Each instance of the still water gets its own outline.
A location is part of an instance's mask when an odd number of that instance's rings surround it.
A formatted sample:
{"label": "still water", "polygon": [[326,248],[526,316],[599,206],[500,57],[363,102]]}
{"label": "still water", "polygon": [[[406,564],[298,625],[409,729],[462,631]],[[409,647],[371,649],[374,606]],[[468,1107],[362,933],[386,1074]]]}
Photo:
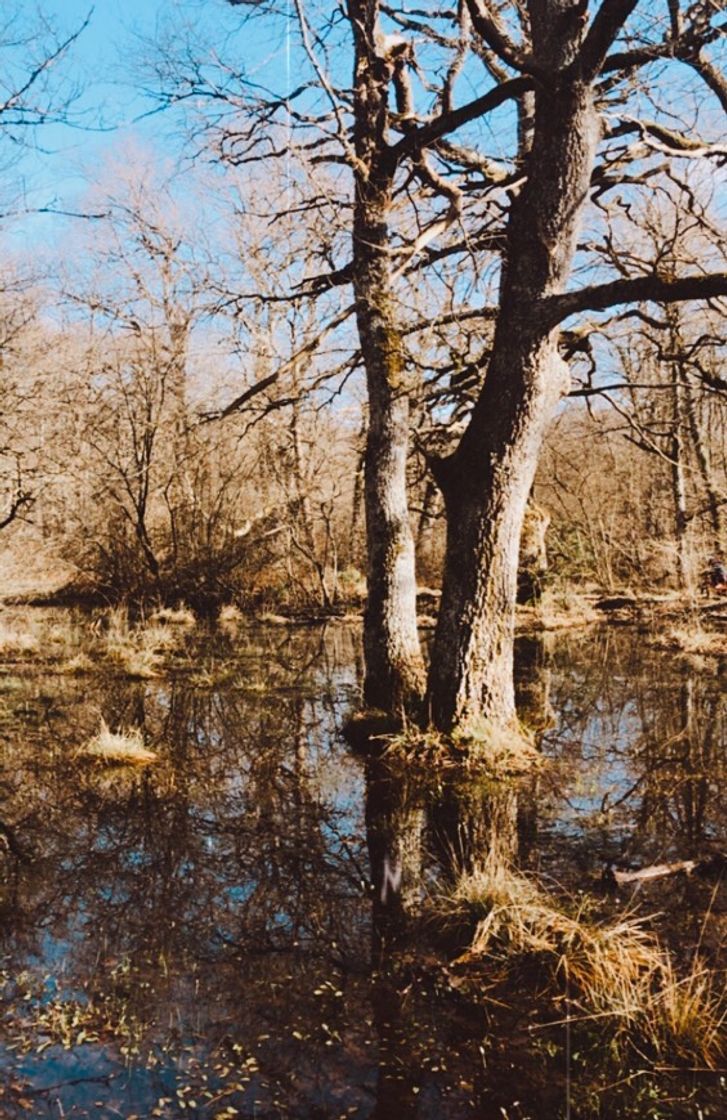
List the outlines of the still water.
{"label": "still water", "polygon": [[[136,682],[99,672],[77,677],[8,668],[0,685],[2,821],[9,825],[0,898],[0,1117],[209,1118],[413,1118],[566,1116],[569,1072],[561,1068],[560,1041],[552,1043],[559,1069],[548,1072],[549,1052],[495,1038],[486,1007],[464,995],[433,949],[382,926],[381,852],[414,839],[426,853],[418,882],[403,885],[423,896],[437,889],[436,842],[424,795],[406,800],[406,781],[352,755],[341,734],[346,719],[357,707],[361,670],[357,628],[335,624],[324,628],[243,628],[229,641],[235,668],[214,684],[219,648],[210,638],[207,678],[187,674]],[[629,629],[592,629],[542,641],[522,639],[517,678],[522,717],[536,732],[547,763],[520,791],[522,859],[545,880],[599,897],[601,869],[608,860],[635,867],[726,850],[724,663],[688,661],[651,650],[644,635]],[[712,889],[708,933],[699,889],[678,877],[659,884],[659,903],[678,939],[701,935],[719,953],[724,900]],[[144,769],[101,766],[77,755],[103,718],[111,728],[138,727],[160,760]],[[712,1076],[681,1111],[642,1112],[654,1116],[715,1116],[721,1087]],[[382,964],[394,941],[398,965],[394,976]],[[392,890],[400,888],[401,872],[386,868]],[[607,1104],[587,1115],[618,1116]]]}

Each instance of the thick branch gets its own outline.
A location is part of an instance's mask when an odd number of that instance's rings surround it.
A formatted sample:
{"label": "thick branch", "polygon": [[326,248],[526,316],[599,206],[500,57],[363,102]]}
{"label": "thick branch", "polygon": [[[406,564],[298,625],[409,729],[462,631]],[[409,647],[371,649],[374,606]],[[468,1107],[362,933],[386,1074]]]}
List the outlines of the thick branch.
{"label": "thick branch", "polygon": [[626,20],[637,5],[638,0],[603,0],[587,34],[581,51],[580,67],[583,77],[589,80],[593,79],[602,69],[608,50],[616,38]]}
{"label": "thick branch", "polygon": [[615,137],[635,132],[639,133],[642,137],[651,136],[661,144],[661,150],[679,151],[703,154],[710,153],[720,155],[724,153],[724,146],[711,146],[699,137],[688,136],[681,132],[667,128],[657,122],[646,120],[641,120],[624,116],[618,126],[611,130],[610,136]]}
{"label": "thick branch", "polygon": [[496,54],[498,58],[512,68],[520,71],[533,73],[533,61],[529,53],[517,46],[509,37],[497,14],[479,0],[467,0],[467,6],[474,29],[486,45]]}
{"label": "thick branch", "polygon": [[727,272],[671,279],[654,275],[621,279],[575,291],[552,296],[542,300],[541,313],[546,326],[553,328],[571,315],[587,310],[602,310],[625,303],[646,301],[664,303],[727,296]]}
{"label": "thick branch", "polygon": [[697,72],[705,83],[717,97],[723,109],[727,114],[727,81],[724,74],[710,61],[698,54],[695,58],[688,60],[688,64]]}
{"label": "thick branch", "polygon": [[259,395],[272,385],[279,379],[280,371],[275,371],[274,373],[262,379],[247,389],[224,408],[220,414],[221,418],[225,418],[230,415],[241,410],[247,402]]}
{"label": "thick branch", "polygon": [[508,81],[496,87],[481,97],[449,113],[445,113],[424,125],[411,131],[391,148],[390,154],[396,162],[409,155],[416,153],[473,120],[477,119],[508,101],[533,88],[533,82],[530,78],[520,77]]}

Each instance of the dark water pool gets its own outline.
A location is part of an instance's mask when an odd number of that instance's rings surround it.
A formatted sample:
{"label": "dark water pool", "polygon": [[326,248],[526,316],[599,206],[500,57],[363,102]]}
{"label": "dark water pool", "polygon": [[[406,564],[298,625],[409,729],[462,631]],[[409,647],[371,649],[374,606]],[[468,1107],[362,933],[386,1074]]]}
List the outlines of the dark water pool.
{"label": "dark water pool", "polygon": [[[9,825],[0,898],[0,1117],[273,1118],[535,1116],[522,1101],[520,1070],[534,1059],[512,1052],[510,1084],[491,1094],[485,1018],[417,946],[397,947],[408,963],[406,983],[383,974],[373,917],[368,845],[395,818],[390,789],[345,747],[340,728],[357,703],[360,674],[359,633],[340,624],[323,629],[242,628],[235,641],[235,669],[222,686],[191,684],[188,675],[134,682],[95,672],[78,677],[7,668],[0,687],[2,821]],[[528,865],[576,890],[596,890],[603,862],[614,859],[633,866],[724,850],[727,813],[725,786],[725,678],[717,661],[691,662],[653,651],[637,631],[607,629],[521,643],[518,682],[523,718],[536,729],[549,764],[521,793],[523,851]],[[111,728],[138,727],[160,761],[145,768],[98,767],[77,755],[103,718]],[[713,1076],[704,1099],[697,1084],[688,1111],[642,1115],[716,1116]],[[426,836],[425,810],[419,801],[406,817],[409,833]],[[686,908],[689,886],[670,880],[665,903]],[[563,1104],[539,1115],[569,1116],[563,1081]],[[698,905],[684,923],[704,921]]]}

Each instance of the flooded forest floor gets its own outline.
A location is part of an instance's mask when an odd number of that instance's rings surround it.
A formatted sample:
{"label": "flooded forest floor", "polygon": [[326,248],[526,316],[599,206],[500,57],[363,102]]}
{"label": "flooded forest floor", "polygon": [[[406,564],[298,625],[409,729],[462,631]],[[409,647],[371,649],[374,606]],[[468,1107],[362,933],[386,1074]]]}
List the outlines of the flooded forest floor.
{"label": "flooded forest floor", "polygon": [[[134,626],[124,613],[4,607],[0,619],[0,1117],[57,1118],[378,1118],[702,1118],[723,1116],[727,1072],[723,1031],[727,896],[723,872],[727,841],[724,604],[654,629],[640,607],[622,603],[589,610],[620,625],[525,627],[518,643],[517,683],[521,720],[535,733],[542,763],[504,785],[485,771],[416,765],[416,759],[357,757],[345,743],[344,726],[360,702],[360,628],[355,620],[305,626],[253,623],[229,612],[215,629],[195,626],[184,612],[164,611]],[[517,814],[521,857],[516,871],[488,861],[486,805],[503,796]]]}

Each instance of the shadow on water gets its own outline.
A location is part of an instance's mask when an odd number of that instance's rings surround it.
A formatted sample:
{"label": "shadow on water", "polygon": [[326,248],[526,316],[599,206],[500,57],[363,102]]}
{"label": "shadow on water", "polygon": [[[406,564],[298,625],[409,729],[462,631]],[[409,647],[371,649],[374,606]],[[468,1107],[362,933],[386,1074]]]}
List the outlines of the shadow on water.
{"label": "shadow on water", "polygon": [[[513,794],[476,781],[417,775],[379,758],[355,759],[343,744],[342,725],[357,702],[360,675],[358,633],[344,626],[325,629],[240,631],[235,643],[237,673],[224,687],[193,687],[185,676],[136,683],[108,676],[5,676],[0,695],[2,817],[21,852],[2,852],[2,1029],[0,1033],[0,1117],[208,1117],[393,1118],[566,1116],[567,1080],[560,1045],[526,1046],[530,1008],[515,992],[501,1014],[487,998],[488,976],[473,981],[454,963],[464,947],[455,933],[422,926],[420,909],[499,837],[519,831],[521,859],[574,890],[597,892],[601,867],[611,858],[638,864],[725,849],[724,700],[715,664],[696,665],[648,652],[630,630],[521,645],[518,684],[522,718],[536,731],[549,764]],[[111,727],[138,727],[160,759],[144,768],[104,766],[79,756],[79,747],[95,733],[102,716]],[[670,879],[684,942],[698,928],[716,960],[721,945],[719,898],[712,898],[709,930],[704,924],[704,887]],[[704,1117],[714,1115],[707,1097],[695,1097]],[[582,1115],[618,1116],[604,1105]],[[632,1114],[697,1116],[692,1110]]]}

